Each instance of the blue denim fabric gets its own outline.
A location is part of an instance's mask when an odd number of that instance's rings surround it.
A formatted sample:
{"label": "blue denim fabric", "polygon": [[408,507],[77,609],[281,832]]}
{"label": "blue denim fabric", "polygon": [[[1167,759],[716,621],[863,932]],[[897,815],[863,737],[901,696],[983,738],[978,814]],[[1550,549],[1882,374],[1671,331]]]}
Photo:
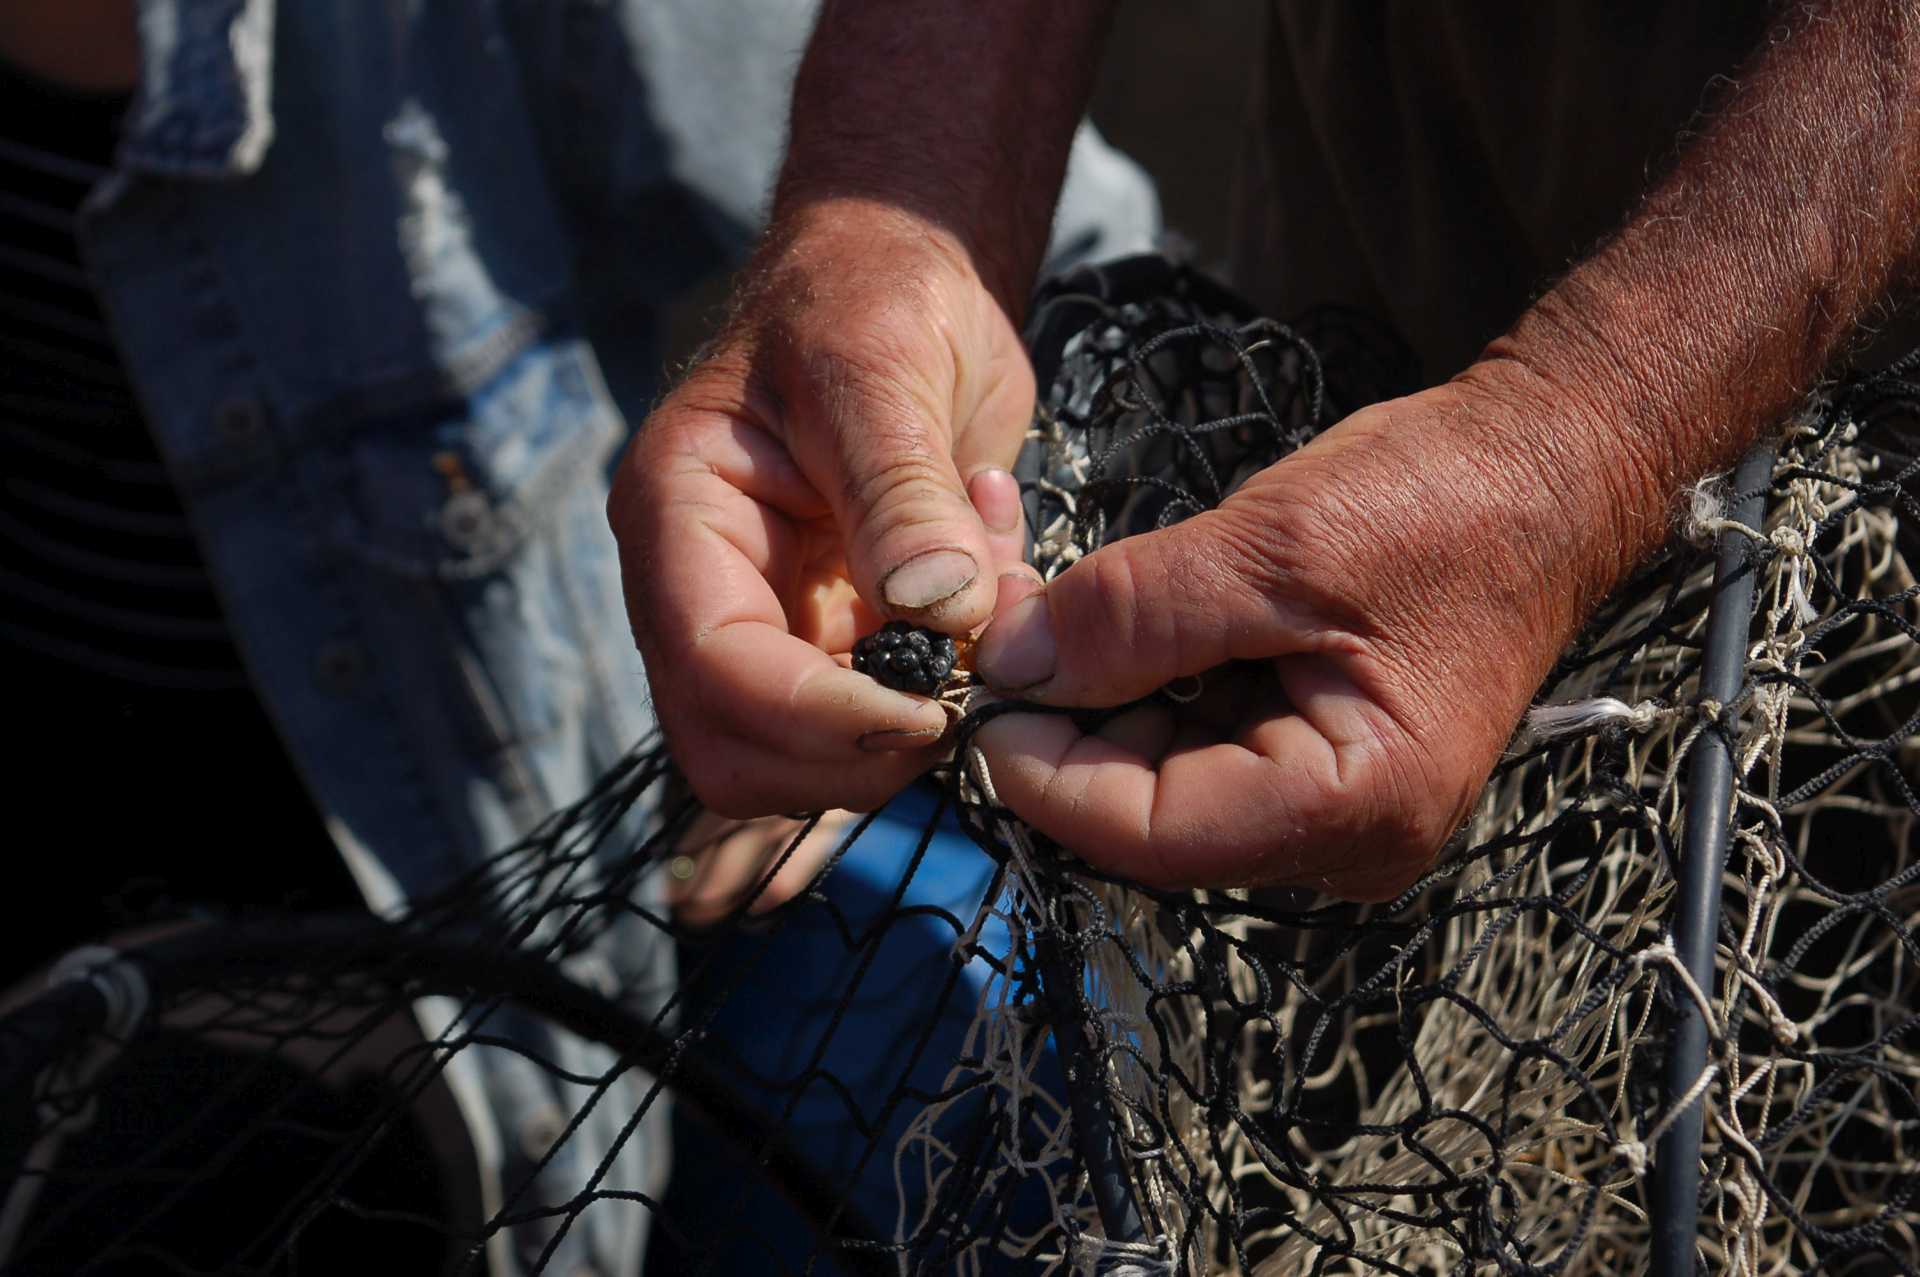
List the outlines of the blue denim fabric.
{"label": "blue denim fabric", "polygon": [[[140,0],[143,72],[115,172],[88,201],[80,233],[130,375],[189,508],[238,644],[261,695],[371,903],[383,910],[449,879],[577,795],[652,725],[644,675],[631,645],[604,507],[606,464],[658,389],[660,312],[675,290],[723,265],[748,244],[780,152],[788,79],[813,11],[798,0],[449,0],[277,5],[271,0]],[[451,1075],[493,1195],[522,1178],[580,1097],[511,1053],[469,1050]],[[1057,240],[1075,254],[1135,251],[1157,232],[1157,210],[1145,178],[1088,133],[1080,140]],[[610,1201],[584,1213],[545,1263],[550,1272],[634,1273],[645,1240],[646,1208]],[[645,1087],[628,1078],[543,1176],[536,1195],[563,1201],[585,1182]],[[632,934],[583,963],[642,1008],[657,1006],[672,986],[672,947]],[[602,1187],[660,1193],[669,1143],[651,1120],[625,1143]],[[608,1068],[606,1053],[528,1023],[503,1030],[580,1073]],[[531,1270],[551,1228],[526,1226],[493,1248],[497,1273]],[[441,1008],[421,1007],[429,1033],[443,1025]]]}
{"label": "blue denim fabric", "polygon": [[[542,147],[529,70],[560,93],[555,51],[515,44],[514,12],[501,5],[345,6],[161,0],[140,11],[145,67],[116,174],[89,200],[81,234],[129,372],[190,509],[245,661],[292,754],[375,907],[384,908],[448,880],[581,791],[652,725],[644,680],[630,644],[604,507],[604,466],[626,430],[574,310],[573,196]],[[483,1204],[493,1209],[524,1180],[583,1097],[510,1050],[463,1050],[449,1077],[488,1175]],[[602,1187],[660,1193],[668,1164],[664,1109],[622,1143],[619,1130],[647,1084],[632,1075],[618,1081],[517,1206],[566,1201],[619,1146]],[[647,1230],[644,1206],[606,1203],[584,1212],[546,1260],[550,1271],[635,1272]],[[640,1008],[654,1007],[671,985],[672,947],[658,936],[583,959]],[[611,1054],[529,1022],[495,1018],[487,1029],[579,1074],[611,1069]],[[518,1226],[492,1247],[496,1272],[531,1271],[552,1239],[553,1223]],[[425,1030],[444,1028],[446,1008],[422,1004]],[[614,101],[624,86],[612,78],[596,89]]]}

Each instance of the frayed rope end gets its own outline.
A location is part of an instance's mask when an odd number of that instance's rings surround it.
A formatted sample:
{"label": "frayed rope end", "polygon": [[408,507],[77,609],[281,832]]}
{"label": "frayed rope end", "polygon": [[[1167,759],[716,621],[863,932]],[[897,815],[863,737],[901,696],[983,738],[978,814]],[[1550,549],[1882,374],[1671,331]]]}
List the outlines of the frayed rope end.
{"label": "frayed rope end", "polygon": [[1652,700],[1631,704],[1609,696],[1568,703],[1538,705],[1529,710],[1524,721],[1527,731],[1533,742],[1544,743],[1586,735],[1608,728],[1619,727],[1642,732],[1652,727],[1662,714],[1663,707]]}

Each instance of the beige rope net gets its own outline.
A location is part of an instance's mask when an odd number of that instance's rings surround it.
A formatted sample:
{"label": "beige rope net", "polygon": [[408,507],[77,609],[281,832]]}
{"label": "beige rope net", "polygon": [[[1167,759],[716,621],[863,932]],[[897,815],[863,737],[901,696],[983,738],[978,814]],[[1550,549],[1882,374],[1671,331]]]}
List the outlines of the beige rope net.
{"label": "beige rope net", "polygon": [[[961,805],[986,814],[976,835],[1009,863],[995,911],[1012,929],[1005,976],[982,999],[972,1041],[1018,1119],[1043,1133],[995,1173],[1045,1181],[1062,1239],[1048,1260],[1058,1270],[1268,1274],[1503,1271],[1613,1274],[1645,1270],[1655,1146],[1683,1107],[1705,1099],[1698,1259],[1714,1273],[1901,1272],[1920,1262],[1914,1205],[1920,1128],[1913,770],[1920,659],[1911,391],[1893,375],[1836,390],[1784,432],[1761,527],[1727,518],[1724,493],[1705,484],[1669,551],[1611,603],[1563,663],[1451,851],[1417,889],[1387,906],[1359,907],[1278,892],[1169,894],[1101,880],[1002,811],[977,751],[957,769]],[[1250,468],[1221,449],[1223,419],[1255,417],[1274,453],[1294,445],[1321,375],[1294,330],[1241,318],[1152,315],[1120,306],[1101,311],[1079,351],[1124,350],[1124,360],[1063,360],[1030,442],[1039,565],[1050,575],[1106,540],[1179,518],[1208,481]],[[1083,1137],[1074,1157],[1071,1113],[1036,1088],[1031,1060],[1046,1031],[1027,980],[1043,932],[1075,955],[1072,996],[1117,1130],[1116,1155],[1143,1217],[1141,1237],[1108,1238]],[[1690,757],[1713,732],[1733,741],[1737,791],[1714,980],[1703,988],[1686,973],[1669,938]],[[1701,645],[1712,592],[1711,541],[1729,532],[1745,542],[1759,592],[1741,695],[1725,705],[1700,696]],[[1660,1085],[1668,1038],[1681,999],[1709,1023],[1709,1062],[1678,1097]],[[920,1115],[896,1162],[927,1203],[961,1162],[941,1154],[939,1106]],[[1297,381],[1285,402],[1246,388],[1279,368]],[[967,1253],[983,1272],[991,1241]],[[903,1237],[929,1223],[903,1214]],[[998,1250],[1034,1254],[1028,1237]]]}
{"label": "beige rope net", "polygon": [[[0,1272],[328,1270],[330,1255],[421,1256],[426,1268],[480,1273],[502,1253],[533,1273],[647,1220],[660,1271],[915,1274],[1616,1274],[1646,1271],[1667,1137],[1696,1100],[1704,1118],[1699,1197],[1686,1220],[1703,1270],[1735,1275],[1920,1273],[1920,871],[1914,847],[1920,722],[1920,385],[1902,367],[1836,384],[1780,435],[1760,517],[1708,484],[1665,550],[1609,602],[1562,659],[1466,826],[1426,877],[1394,902],[1362,907],[1285,891],[1164,892],[1100,876],[1002,808],[972,734],[999,709],[976,687],[949,688],[958,748],[933,783],[832,834],[824,859],[801,854],[821,826],[802,822],[750,892],[693,909],[663,886],[706,821],[658,747],[640,747],[588,795],[463,880],[388,917],[200,921],[158,940],[121,938],[54,982],[0,1001]],[[1382,338],[1348,315],[1274,324],[1194,274],[1153,259],[1075,274],[1041,297],[1029,334],[1043,397],[1020,467],[1037,566],[1049,576],[1110,540],[1186,518],[1359,405],[1410,385]],[[399,1193],[479,1065],[521,1082],[541,1121],[498,1130],[495,1192],[459,1208]],[[1731,839],[1711,979],[1691,978],[1674,935],[1694,758],[1731,748]],[[1740,546],[1758,598],[1734,695],[1701,693],[1716,543]],[[670,1116],[676,1168],[663,1190],[626,1174]],[[675,946],[678,980],[653,988],[616,965],[648,945]],[[1697,1014],[1709,1030],[1699,1072],[1672,1045]],[[771,908],[769,883],[807,886]]]}

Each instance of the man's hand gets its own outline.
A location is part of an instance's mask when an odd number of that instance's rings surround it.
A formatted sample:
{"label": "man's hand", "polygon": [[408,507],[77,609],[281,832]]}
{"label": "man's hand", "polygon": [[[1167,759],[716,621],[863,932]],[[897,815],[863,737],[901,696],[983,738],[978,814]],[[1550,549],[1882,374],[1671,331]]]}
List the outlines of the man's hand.
{"label": "man's hand", "polygon": [[613,499],[632,612],[668,733],[702,798],[730,814],[877,803],[927,763],[937,710],[844,671],[833,658],[885,612],[960,630],[998,608],[978,658],[990,680],[1051,703],[1117,704],[1175,678],[1235,662],[1193,706],[1132,713],[1089,740],[1056,719],[1011,718],[982,733],[1001,793],[1018,811],[1104,865],[1158,881],[1297,882],[1351,895],[1388,895],[1427,862],[1469,801],[1551,660],[1589,607],[1665,534],[1673,496],[1698,477],[1727,465],[1798,400],[1891,286],[1911,279],[1920,240],[1920,23],[1909,6],[1874,0],[1818,0],[1795,10],[1685,154],[1612,240],[1572,269],[1472,368],[1447,386],[1357,415],[1205,516],[1090,556],[1032,601],[992,582],[1003,556],[959,496],[990,507],[971,471],[1010,461],[1030,392],[1014,334],[1110,0],[1029,0],[993,5],[830,0],[801,72],[771,245],[726,342],[644,429]]}
{"label": "man's hand", "polygon": [[1001,569],[1022,570],[1019,494],[1008,472],[1033,410],[1032,371],[1010,321],[956,245],[922,223],[886,206],[836,203],[814,208],[762,257],[757,280],[717,348],[649,419],[618,474],[609,511],[620,545],[630,613],[668,739],[695,792],[709,808],[737,818],[833,806],[867,810],[885,801],[934,760],[948,716],[932,702],[890,690],[845,666],[853,642],[887,618],[908,619],[963,635],[989,619]]}
{"label": "man's hand", "polygon": [[714,350],[645,424],[623,464],[610,505],[631,617],[669,743],[699,798],[730,816],[878,806],[932,762],[947,718],[932,702],[891,691],[844,666],[854,640],[888,618],[908,619],[959,635],[988,620],[1003,567],[1022,573],[1018,493],[1008,473],[1032,413],[1032,373],[1015,328],[1047,238],[1052,212],[1112,1],[828,0],[796,80],[788,157],[774,199],[770,228]]}
{"label": "man's hand", "polygon": [[976,667],[994,687],[1052,706],[1118,706],[1199,675],[1200,696],[1186,703],[1158,696],[1085,735],[1063,714],[1009,714],[988,722],[978,737],[1002,803],[1099,867],[1156,885],[1299,885],[1354,899],[1390,899],[1422,871],[1461,821],[1596,585],[1570,588],[1569,575],[1602,576],[1604,566],[1581,559],[1575,534],[1612,526],[1607,487],[1555,472],[1512,441],[1562,409],[1525,395],[1516,376],[1452,384],[1356,413],[1307,448],[1256,476],[1218,508],[1162,531],[1119,541],[1082,560],[1043,589],[1008,590],[976,652]]}
{"label": "man's hand", "polygon": [[1010,716],[980,734],[1004,802],[1099,865],[1160,883],[1293,883],[1358,898],[1391,895],[1428,863],[1465,810],[1554,656],[1589,608],[1666,535],[1677,494],[1700,476],[1726,467],[1798,402],[1891,287],[1911,281],[1920,247],[1920,20],[1911,6],[1875,0],[1821,0],[1793,8],[1710,122],[1614,238],[1577,265],[1458,379],[1434,390],[1357,414],[1205,516],[1092,554],[1032,599],[1005,602],[975,656],[989,682],[1053,704],[1113,705],[1232,660],[1194,705],[1137,710],[1087,738],[1060,717]]}

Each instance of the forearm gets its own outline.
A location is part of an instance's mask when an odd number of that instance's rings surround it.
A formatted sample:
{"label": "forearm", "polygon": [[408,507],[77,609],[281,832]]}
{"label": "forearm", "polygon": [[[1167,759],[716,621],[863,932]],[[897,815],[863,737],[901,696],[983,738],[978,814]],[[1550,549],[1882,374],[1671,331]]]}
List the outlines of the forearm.
{"label": "forearm", "polygon": [[1041,259],[1074,130],[1083,112],[1111,14],[1112,0],[914,0],[828,0],[796,79],[788,156],[778,184],[772,212],[775,245],[817,217],[857,217],[864,211],[912,219],[953,243],[1011,314],[1019,316]]}
{"label": "forearm", "polygon": [[1920,218],[1920,18],[1899,3],[1833,1],[1794,9],[1786,36],[1761,51],[1706,127],[1613,239],[1576,267],[1491,348],[1471,378],[1524,378],[1561,402],[1575,423],[1566,436],[1531,443],[1556,449],[1572,490],[1594,501],[1594,525],[1610,535],[1590,538],[1577,578],[1589,584],[1577,611],[1615,584],[1667,534],[1677,493],[1702,475],[1728,466],[1812,387],[1861,324],[1909,272]]}

